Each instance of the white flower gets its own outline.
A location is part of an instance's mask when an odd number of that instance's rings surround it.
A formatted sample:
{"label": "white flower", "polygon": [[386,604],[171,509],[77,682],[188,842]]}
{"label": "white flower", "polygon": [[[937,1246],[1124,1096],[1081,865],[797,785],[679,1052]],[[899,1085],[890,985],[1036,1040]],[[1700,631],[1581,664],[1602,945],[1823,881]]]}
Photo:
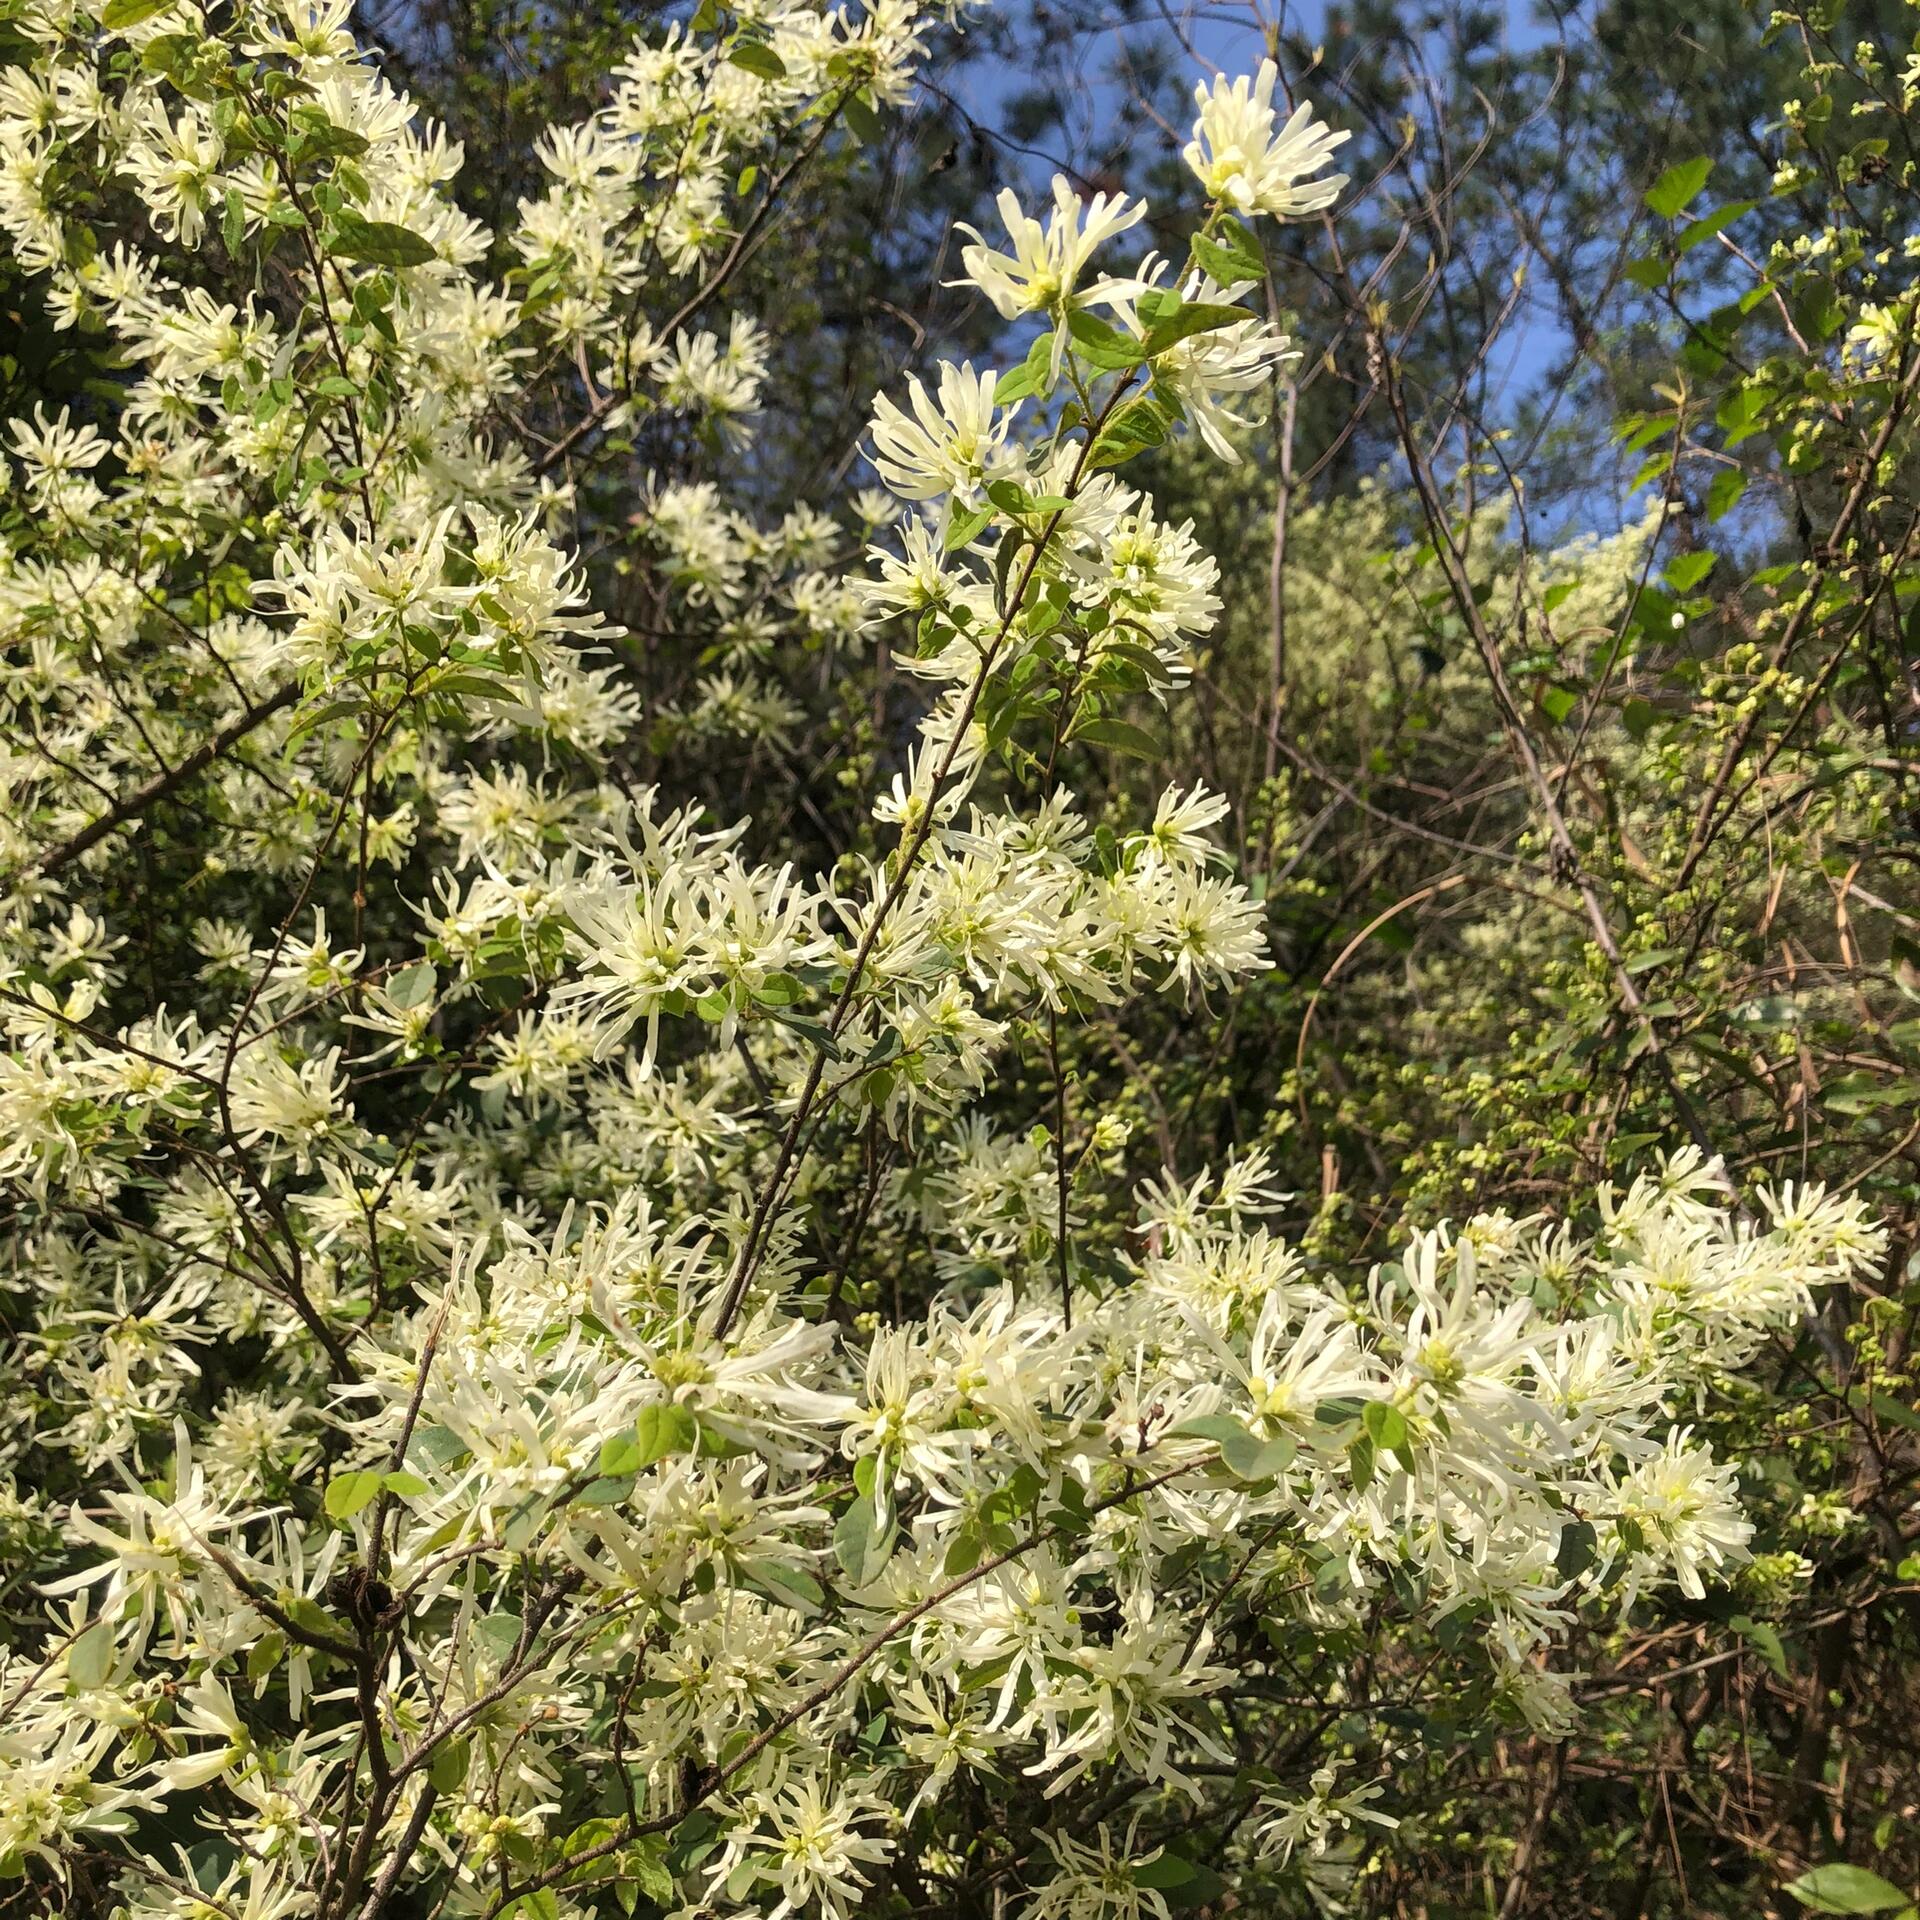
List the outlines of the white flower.
{"label": "white flower", "polygon": [[1159,913],[1159,923],[1145,943],[1170,963],[1170,978],[1188,989],[1224,982],[1262,966],[1268,958],[1263,905],[1250,897],[1240,882],[1182,867],[1168,870],[1167,895]]}
{"label": "white flower", "polygon": [[1136,1856],[1134,1828],[1117,1844],[1104,1822],[1096,1827],[1091,1844],[1083,1843],[1064,1831],[1048,1828],[1039,1834],[1056,1869],[1050,1879],[1033,1887],[1019,1920],[1170,1920],[1171,1909],[1162,1891],[1136,1877],[1135,1869],[1160,1858],[1165,1849],[1156,1847]]}
{"label": "white flower", "polygon": [[1217,77],[1211,90],[1201,83],[1194,94],[1200,112],[1183,158],[1215,202],[1243,213],[1263,212],[1281,218],[1309,214],[1330,207],[1348,181],[1344,174],[1309,180],[1350,136],[1346,130],[1335,132],[1313,118],[1310,106],[1300,105],[1276,136],[1272,102],[1279,71],[1271,59],[1263,61],[1256,79]]}
{"label": "white flower", "polygon": [[212,1739],[215,1745],[158,1764],[154,1776],[161,1790],[169,1792],[196,1792],[241,1763],[253,1745],[228,1688],[215,1679],[204,1677],[182,1695],[177,1726],[181,1733]]}
{"label": "white flower", "polygon": [[1741,1513],[1736,1494],[1736,1469],[1715,1462],[1709,1447],[1691,1441],[1691,1428],[1667,1436],[1659,1453],[1632,1467],[1620,1481],[1612,1497],[1614,1528],[1628,1557],[1630,1594],[1671,1575],[1683,1594],[1696,1601],[1705,1597],[1705,1575],[1746,1559],[1753,1528]]}
{"label": "white flower", "polygon": [[64,407],[50,422],[43,405],[36,405],[33,423],[17,419],[10,424],[11,447],[37,481],[53,480],[95,467],[105,456],[109,447],[91,423],[72,424],[70,410]]}
{"label": "white flower", "polygon": [[231,1118],[242,1144],[250,1145],[267,1138],[291,1146],[296,1166],[304,1171],[311,1161],[313,1147],[332,1136],[352,1114],[340,1068],[341,1049],[339,1045],[295,1063],[269,1039],[240,1050],[229,1084]]}
{"label": "white flower", "polygon": [[878,571],[860,584],[860,596],[874,618],[897,613],[915,614],[947,602],[956,585],[948,570],[949,561],[939,527],[918,516],[902,523],[898,530],[902,553],[878,545],[867,550]]}
{"label": "white flower", "polygon": [[1286,1860],[1303,1843],[1311,1857],[1323,1855],[1332,1839],[1356,1820],[1390,1830],[1398,1826],[1398,1819],[1380,1812],[1371,1803],[1380,1799],[1383,1789],[1377,1781],[1342,1792],[1337,1790],[1338,1765],[1326,1765],[1314,1771],[1307,1797],[1297,1800],[1276,1796],[1262,1802],[1273,1814],[1255,1829],[1255,1841],[1260,1850]]}
{"label": "white flower", "polygon": [[768,1910],[767,1920],[781,1920],[788,1914],[816,1910],[832,1920],[842,1920],[857,1907],[871,1877],[861,1869],[887,1861],[895,1851],[891,1840],[859,1832],[856,1823],[877,1817],[885,1804],[870,1795],[845,1790],[833,1795],[812,1775],[787,1784],[765,1804],[764,1816],[772,1832],[747,1835],[724,1859],[715,1880],[726,1881],[738,1854],[779,1887],[780,1900]]}
{"label": "white flower", "polygon": [[[1223,406],[1220,399],[1262,390],[1270,384],[1274,369],[1298,360],[1298,351],[1285,331],[1251,314],[1245,321],[1188,335],[1153,359],[1154,379],[1185,407],[1204,443],[1217,458],[1231,462],[1240,458],[1229,437],[1229,429],[1246,427],[1247,419]],[[1209,279],[1195,275],[1182,289],[1183,300],[1213,304],[1233,302]]]}
{"label": "white flower", "polygon": [[961,252],[968,281],[986,295],[1004,319],[1014,320],[1027,313],[1041,313],[1059,321],[1077,305],[1101,302],[1130,283],[1103,280],[1077,294],[1079,278],[1089,258],[1105,240],[1134,226],[1146,215],[1146,205],[1119,195],[1098,194],[1085,204],[1062,175],[1055,174],[1052,184],[1054,207],[1046,226],[1024,212],[1012,189],[1003,190],[996,201],[1014,249],[1010,255],[991,248],[977,229],[963,223],[959,229],[974,241]]}
{"label": "white flower", "polygon": [[902,498],[918,501],[951,492],[971,500],[997,469],[1015,409],[997,409],[992,398],[999,379],[992,369],[976,374],[970,362],[957,367],[943,362],[938,374],[937,401],[916,377],[909,384],[911,415],[882,393],[877,399],[871,429],[874,465],[883,480]]}

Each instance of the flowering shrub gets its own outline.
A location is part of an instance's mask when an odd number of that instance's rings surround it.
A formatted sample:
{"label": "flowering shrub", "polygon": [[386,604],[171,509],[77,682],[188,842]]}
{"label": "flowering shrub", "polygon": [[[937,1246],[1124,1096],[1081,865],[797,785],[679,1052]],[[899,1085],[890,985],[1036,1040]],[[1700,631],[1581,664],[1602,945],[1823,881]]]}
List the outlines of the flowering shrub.
{"label": "flowering shrub", "polygon": [[[1011,372],[949,364],[877,400],[866,445],[878,482],[839,517],[736,493],[768,365],[766,329],[726,297],[791,180],[901,100],[934,21],[901,0],[856,13],[711,6],[637,40],[597,112],[540,143],[546,185],[497,241],[456,203],[461,151],[386,85],[335,5],[35,0],[2,98],[0,220],[63,328],[104,332],[125,374],[97,419],[42,407],[7,429],[20,489],[0,572],[8,728],[0,1158],[11,1206],[5,1567],[17,1633],[0,1676],[0,1867],[52,1911],[240,1919],[910,1910],[935,1900],[1042,1916],[1168,1915],[1397,1816],[1321,1747],[1332,1719],[1377,1705],[1365,1670],[1338,1697],[1299,1699],[1296,1660],[1389,1613],[1444,1677],[1452,1724],[1572,1727],[1579,1681],[1555,1652],[1575,1618],[1724,1583],[1749,1552],[1736,1473],[1688,1424],[1710,1385],[1885,1251],[1858,1201],[1783,1185],[1755,1219],[1693,1148],[1596,1202],[1597,1229],[1483,1214],[1352,1277],[1281,1240],[1265,1154],[1119,1183],[1124,1124],[1071,1102],[1062,1031],[1147,995],[1198,1010],[1268,964],[1264,910],[1215,839],[1225,801],[1186,780],[1116,827],[1063,784],[1063,756],[1136,754],[1130,702],[1176,709],[1221,603],[1216,563],[1123,470],[1179,435],[1230,461],[1246,405],[1299,350],[1259,309],[1254,220],[1327,210],[1338,134],[1274,108],[1275,70],[1201,88],[1188,163],[1206,206],[1181,260],[1114,257],[1147,208],[1059,183],[1044,226],[1011,195],[960,255],[966,279],[1033,342]],[[622,755],[648,727],[777,738],[798,716],[773,678],[717,675],[679,712],[644,712],[573,548],[569,457],[600,437],[702,436],[715,478],[660,477],[637,514],[667,607],[855,661],[880,631],[923,696],[899,773],[871,799],[876,849],[816,868],[655,780]],[[930,1251],[932,1298],[857,1306],[851,1268],[875,1215]],[[1031,1046],[1050,1083],[1021,1128],[988,1096],[1011,1055]],[[558,367],[578,410],[550,437],[522,423]],[[1175,1844],[1198,1807],[1220,1815],[1211,1858]]]}

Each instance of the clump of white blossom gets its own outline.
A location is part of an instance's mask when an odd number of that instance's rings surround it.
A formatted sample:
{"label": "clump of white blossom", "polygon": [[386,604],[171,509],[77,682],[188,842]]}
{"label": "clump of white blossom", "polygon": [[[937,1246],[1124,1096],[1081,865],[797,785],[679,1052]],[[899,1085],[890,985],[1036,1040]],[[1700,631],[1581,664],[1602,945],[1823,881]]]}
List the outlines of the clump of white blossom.
{"label": "clump of white blossom", "polygon": [[[45,1633],[0,1664],[0,1869],[57,1889],[107,1876],[126,1919],[373,1920],[396,1906],[485,1920],[567,1920],[607,1882],[666,1911],[846,1916],[918,1859],[948,1797],[1019,1783],[1134,1814],[1051,1831],[1007,1872],[1027,1915],[1157,1914],[1184,1867],[1142,1834],[1146,1808],[1208,1795],[1236,1674],[1219,1631],[1234,1610],[1328,1634],[1389,1603],[1469,1629],[1496,1690],[1551,1730],[1575,1711],[1555,1650],[1579,1608],[1723,1580],[1748,1553],[1736,1479],[1686,1425],[1696,1397],[1883,1248],[1854,1200],[1788,1189],[1755,1226],[1691,1152],[1598,1203],[1596,1232],[1501,1217],[1427,1233],[1353,1285],[1277,1238],[1264,1159],[1149,1182],[1104,1265],[1074,1252],[1122,1130],[998,1132],[977,1105],[1018,1029],[1165,994],[1197,1007],[1266,964],[1263,912],[1215,841],[1225,802],[1183,785],[1118,833],[1052,777],[1062,743],[1124,750],[1128,700],[1176,701],[1220,606],[1216,565],[1120,469],[1187,427],[1215,452],[1294,346],[1252,306],[1259,255],[1239,217],[1325,210],[1335,137],[1304,109],[1275,129],[1273,70],[1204,92],[1189,161],[1210,202],[1187,264],[1096,262],[1146,211],[1057,184],[1045,226],[1012,198],[962,258],[980,294],[1039,333],[1013,371],[945,365],[877,403],[857,538],[809,507],[770,529],[702,479],[660,479],[638,514],[648,552],[733,651],[661,725],[714,738],[779,738],[795,715],[754,663],[766,620],[852,645],[884,621],[926,696],[911,754],[872,806],[884,854],[823,873],[755,855],[745,824],[604,770],[641,718],[567,536],[565,469],[511,426],[525,369],[556,352],[578,362],[582,437],[664,412],[748,436],[769,361],[753,315],[716,312],[753,171],[905,98],[930,17],[908,0],[855,9],[765,5],[641,35],[596,112],[539,143],[547,189],[518,208],[506,281],[449,191],[462,162],[352,40],[346,1],[29,0],[15,20],[36,51],[0,96],[0,224],[62,326],[105,328],[127,369],[112,417],[35,414],[4,435],[31,533],[0,556],[8,747],[0,838],[0,1171],[11,1201],[10,1272],[8,1567],[45,1605]],[[193,778],[214,825],[179,1001],[149,994],[93,887],[143,825],[145,788]],[[888,1143],[869,1203],[928,1240],[945,1284],[921,1315],[849,1317],[814,1242],[824,1135]],[[1393,1815],[1319,1758],[1263,1798],[1256,1850],[1278,1858]],[[313,903],[323,869],[371,886],[413,860],[428,872],[406,941]],[[224,300],[163,264],[216,241],[277,271]],[[398,1074],[422,1092],[404,1136],[368,1120]],[[1009,753],[1034,777],[1022,801],[982,778]],[[674,323],[635,321],[664,282]],[[212,1391],[242,1353],[254,1385]]]}

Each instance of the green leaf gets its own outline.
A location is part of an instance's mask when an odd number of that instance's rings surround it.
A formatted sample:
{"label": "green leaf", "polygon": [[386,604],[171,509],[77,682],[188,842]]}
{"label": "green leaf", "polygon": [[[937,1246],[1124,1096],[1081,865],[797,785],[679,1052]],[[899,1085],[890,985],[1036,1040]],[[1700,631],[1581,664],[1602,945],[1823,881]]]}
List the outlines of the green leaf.
{"label": "green leaf", "polygon": [[676,1882],[664,1859],[665,1841],[661,1836],[647,1836],[640,1846],[626,1850],[620,1856],[622,1875],[637,1885],[641,1893],[658,1907],[672,1911],[679,1903]]}
{"label": "green leaf", "polygon": [[1802,287],[1796,295],[1792,304],[1795,319],[1803,331],[1814,335],[1823,340],[1831,336],[1847,320],[1849,308],[1832,283],[1822,278]]}
{"label": "green leaf", "polygon": [[1645,255],[1632,260],[1625,268],[1625,277],[1634,284],[1648,290],[1656,289],[1664,285],[1670,276],[1671,268],[1665,259],[1657,255]]}
{"label": "green leaf", "polygon": [[1788,1883],[1784,1890],[1809,1909],[1827,1914],[1869,1914],[1909,1906],[1909,1895],[1871,1871],[1845,1863],[1834,1863],[1817,1867]]}
{"label": "green leaf", "polygon": [[[619,1840],[623,1831],[621,1822],[605,1817],[596,1817],[584,1821],[567,1835],[560,1850],[565,1859]],[[588,1862],[574,1869],[561,1880],[560,1885],[575,1885],[594,1882],[611,1866],[617,1870],[617,1856],[610,1860]]]}
{"label": "green leaf", "polygon": [[406,227],[395,223],[372,221],[344,209],[335,215],[324,240],[328,252],[371,265],[400,268],[422,265],[436,258],[435,250],[425,238]]}
{"label": "green leaf", "polygon": [[842,109],[842,117],[850,132],[862,145],[873,145],[879,143],[883,130],[878,115],[863,97],[857,94],[848,98]]}
{"label": "green leaf", "polygon": [[1677,946],[1640,950],[1623,961],[1623,968],[1628,974],[1636,976],[1650,972],[1683,957],[1686,950]]}
{"label": "green leaf", "polygon": [[943,1562],[943,1575],[949,1579],[956,1578],[970,1571],[979,1564],[984,1552],[984,1543],[978,1529],[966,1524],[958,1530],[949,1546]]}
{"label": "green leaf", "polygon": [[1247,1436],[1247,1430],[1242,1422],[1228,1414],[1212,1414],[1193,1417],[1180,1422],[1171,1429],[1171,1435],[1209,1439],[1223,1447],[1237,1436]]}
{"label": "green leaf", "polygon": [[621,1479],[648,1468],[669,1455],[693,1451],[698,1441],[698,1425],[690,1410],[674,1402],[660,1402],[642,1409],[633,1425],[603,1442],[596,1466],[601,1479]]}
{"label": "green leaf", "polygon": [[1677,593],[1684,594],[1690,592],[1704,581],[1716,563],[1716,555],[1707,551],[1694,551],[1677,555],[1669,562],[1665,570],[1665,578]]}
{"label": "green leaf", "polygon": [[1023,364],[1001,376],[996,385],[993,398],[995,406],[1003,406],[1030,395],[1047,392],[1053,383],[1055,334],[1050,330],[1040,334],[1032,343]]}
{"label": "green leaf", "polygon": [[1632,625],[1643,635],[1654,640],[1664,639],[1674,628],[1677,603],[1674,597],[1656,586],[1648,585],[1635,594],[1631,614]]}
{"label": "green leaf", "polygon": [[343,1521],[358,1513],[373,1501],[381,1490],[384,1476],[379,1471],[359,1470],[335,1476],[328,1484],[324,1496],[324,1510],[330,1518]]}
{"label": "green leaf", "polygon": [[112,1668],[115,1639],[113,1622],[101,1617],[88,1626],[70,1645],[67,1657],[67,1676],[74,1686],[82,1690],[90,1690],[101,1685]]}
{"label": "green leaf", "polygon": [[1191,255],[1196,265],[1224,289],[1261,279],[1265,271],[1265,260],[1253,235],[1238,221],[1228,218],[1219,237],[1213,239],[1197,232],[1191,243]]}
{"label": "green leaf", "polygon": [[845,1057],[829,1028],[821,1021],[803,1017],[780,1008],[769,1008],[770,1017],[805,1040],[832,1060],[839,1061]]}
{"label": "green leaf", "polygon": [[1155,321],[1148,331],[1144,345],[1145,355],[1151,359],[1192,336],[1238,324],[1254,317],[1247,309],[1234,305],[1200,302],[1182,303]]}
{"label": "green leaf", "polygon": [[777,1603],[804,1611],[814,1611],[824,1605],[825,1593],[819,1582],[803,1568],[782,1562],[756,1562],[741,1571],[746,1583]]}
{"label": "green leaf", "polygon": [[470,1743],[465,1737],[456,1736],[442,1744],[435,1752],[428,1769],[429,1780],[441,1794],[456,1792],[466,1779],[470,1757]]}
{"label": "green leaf", "polygon": [[630,1474],[597,1477],[588,1483],[575,1497],[575,1504],[591,1507],[620,1505],[631,1497],[636,1477]]}
{"label": "green leaf", "polygon": [[427,690],[433,694],[443,696],[463,695],[470,698],[493,699],[511,698],[515,690],[508,682],[494,677],[468,672],[456,672],[434,679]]}
{"label": "green leaf", "polygon": [[[141,53],[142,66],[146,71],[173,76],[184,64],[195,56],[203,42],[198,33],[171,32],[158,35],[146,42]],[[243,142],[236,140],[233,148],[238,149]]]}
{"label": "green leaf", "polygon": [[1562,1580],[1573,1580],[1593,1566],[1597,1558],[1597,1532],[1591,1523],[1577,1519],[1562,1528],[1555,1563],[1555,1571]]}
{"label": "green leaf", "polygon": [[1089,456],[1089,465],[1096,469],[1116,466],[1165,441],[1171,422],[1166,408],[1152,396],[1139,396],[1116,410],[1101,430]]}
{"label": "green leaf", "polygon": [[350,1645],[344,1636],[339,1622],[321,1606],[303,1594],[286,1592],[280,1599],[280,1610],[294,1626],[313,1638],[339,1646]]}
{"label": "green leaf", "polygon": [[401,1496],[417,1496],[431,1492],[430,1483],[417,1474],[403,1469],[386,1472],[381,1478],[386,1490]]}
{"label": "green leaf", "polygon": [[1558,685],[1550,685],[1540,694],[1539,705],[1553,725],[1563,724],[1577,706],[1579,697],[1577,691]]}
{"label": "green leaf", "polygon": [[1699,192],[1706,182],[1713,164],[1710,158],[1702,156],[1675,165],[1667,170],[1645,196],[1647,206],[1655,213],[1666,218],[1676,217]]}
{"label": "green leaf", "polygon": [[299,719],[289,730],[287,744],[289,748],[308,733],[343,718],[356,717],[363,711],[363,702],[355,700],[340,700],[329,703]]}
{"label": "green leaf", "polygon": [[119,31],[139,24],[163,12],[172,4],[174,0],[110,0],[99,16],[101,26],[108,31]]}
{"label": "green leaf", "polygon": [[1170,683],[1170,670],[1161,658],[1147,649],[1127,641],[1103,638],[1097,650],[1097,659],[1102,662],[1113,660],[1123,661],[1137,670],[1149,685],[1162,685]]}
{"label": "green leaf", "polygon": [[[1064,609],[1055,599],[1043,598],[1036,603],[1029,601],[1025,624],[1026,634],[1033,639],[1042,638],[1056,627],[1064,616]],[[1037,656],[1030,655],[1026,658],[1037,660]]]}
{"label": "green leaf", "polygon": [[1627,490],[1629,494],[1636,493],[1651,481],[1664,475],[1673,465],[1672,451],[1663,451],[1648,458],[1637,471],[1630,482]]}
{"label": "green leaf", "polygon": [[432,998],[437,984],[436,970],[430,962],[420,961],[392,976],[387,983],[387,997],[395,1006],[408,1010],[424,1005]]}
{"label": "green leaf", "polygon": [[891,1555],[895,1527],[890,1506],[862,1492],[849,1505],[836,1524],[832,1543],[836,1560],[851,1581],[861,1586],[879,1575]]}
{"label": "green leaf", "polygon": [[521,1616],[512,1612],[498,1611],[483,1615],[474,1622],[474,1631],[496,1662],[504,1662],[510,1658],[518,1645],[524,1623]]}
{"label": "green leaf", "polygon": [[994,406],[1007,406],[1018,400],[1028,397],[1036,391],[1033,375],[1028,365],[1024,361],[1021,365],[1001,375],[996,383],[992,397]]}
{"label": "green leaf", "polygon": [[1659,439],[1672,436],[1676,431],[1674,414],[1665,411],[1647,415],[1629,415],[1624,417],[1616,429],[1616,437],[1620,439],[1623,452],[1634,453],[1642,451]]}
{"label": "green leaf", "polygon": [[1726,467],[1718,470],[1708,488],[1705,505],[1709,520],[1717,522],[1736,505],[1747,489],[1748,481],[1746,474],[1738,468]]}
{"label": "green leaf", "polygon": [[1169,1908],[1177,1911],[1203,1909],[1222,1911],[1226,1891],[1225,1882],[1211,1868],[1201,1865],[1192,1865],[1189,1877],[1178,1884],[1163,1891],[1163,1896]]}
{"label": "green leaf", "polygon": [[1116,718],[1096,717],[1076,722],[1067,738],[1108,747],[1118,752],[1147,761],[1159,759],[1162,750],[1158,743],[1140,727]]}
{"label": "green leaf", "polygon": [[735,43],[729,50],[727,57],[731,64],[767,80],[776,80],[786,77],[788,71],[784,62],[772,48],[760,42],[742,40]]}
{"label": "green leaf", "polygon": [[1362,1423],[1377,1450],[1398,1452],[1408,1447],[1409,1435],[1404,1416],[1397,1407],[1385,1402],[1370,1402],[1363,1408]]}
{"label": "green leaf", "polygon": [[1011,479],[1002,478],[990,482],[985,489],[988,499],[1003,512],[1019,515],[1032,511],[1033,498],[1026,489]]}
{"label": "green leaf", "polygon": [[1884,1392],[1874,1392],[1870,1398],[1870,1404],[1879,1418],[1912,1431],[1920,1431],[1920,1412]]}
{"label": "green leaf", "polygon": [[1716,407],[1715,418],[1716,424],[1728,432],[1727,446],[1732,447],[1755,431],[1774,398],[1773,389],[1765,385],[1743,385],[1726,394]]}
{"label": "green leaf", "polygon": [[497,1920],[560,1920],[560,1909],[558,1897],[551,1889],[542,1888],[519,1896],[500,1912]]}
{"label": "green leaf", "polygon": [[1756,203],[1749,201],[1731,202],[1701,218],[1694,220],[1680,233],[1675,242],[1676,251],[1684,254],[1720,232],[1752,210]]}
{"label": "green leaf", "polygon": [[1015,481],[1003,478],[989,483],[986,490],[989,499],[1004,512],[1018,516],[1044,516],[1066,511],[1072,503],[1065,497],[1058,495],[1034,495]]}
{"label": "green leaf", "polygon": [[1196,1877],[1197,1869],[1188,1861],[1162,1851],[1147,1860],[1133,1863],[1130,1868],[1131,1876],[1137,1886],[1162,1889],[1182,1886]]}
{"label": "green leaf", "polygon": [[680,1906],[680,1887],[657,1853],[627,1853],[619,1858],[622,1871],[656,1907],[672,1908]]}
{"label": "green leaf", "polygon": [[1139,365],[1144,357],[1144,348],[1141,342],[1101,321],[1090,313],[1075,311],[1068,318],[1068,328],[1075,356],[1085,364],[1098,371],[1118,371]]}
{"label": "green leaf", "polygon": [[1783,1680],[1788,1678],[1788,1669],[1783,1643],[1777,1630],[1771,1624],[1755,1621],[1745,1614],[1733,1618],[1730,1625],[1761,1651],[1774,1673]]}
{"label": "green leaf", "polygon": [[951,516],[942,549],[947,553],[953,553],[970,544],[994,517],[991,507],[968,509],[956,507]]}
{"label": "green leaf", "polygon": [[1213,1440],[1220,1448],[1222,1462],[1237,1478],[1252,1481],[1269,1479],[1289,1466],[1295,1454],[1295,1443],[1285,1434],[1268,1441],[1250,1430],[1244,1423],[1228,1414],[1199,1416],[1180,1423],[1172,1431],[1177,1434]]}
{"label": "green leaf", "polygon": [[441,1468],[451,1467],[466,1457],[468,1449],[459,1436],[450,1429],[440,1425],[427,1425],[416,1430],[409,1452],[416,1451],[430,1463]]}

